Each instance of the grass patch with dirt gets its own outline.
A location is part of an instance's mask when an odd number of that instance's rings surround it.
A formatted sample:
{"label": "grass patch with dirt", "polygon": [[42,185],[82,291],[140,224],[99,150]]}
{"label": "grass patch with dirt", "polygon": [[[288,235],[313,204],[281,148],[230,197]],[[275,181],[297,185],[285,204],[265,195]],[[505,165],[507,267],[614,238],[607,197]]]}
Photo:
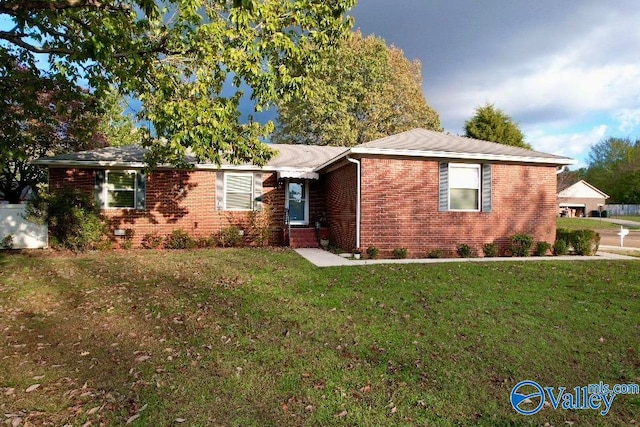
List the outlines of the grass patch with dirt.
{"label": "grass patch with dirt", "polygon": [[512,386],[526,378],[547,386],[574,388],[592,383],[640,383],[640,263],[631,261],[474,263],[390,265],[318,269],[288,250],[264,249],[231,249],[186,251],[137,251],[58,256],[35,253],[0,256],[0,412],[9,424],[16,419],[38,425],[120,425],[129,421],[131,425],[481,425],[526,426],[572,422],[581,425],[621,425],[639,419],[640,395],[617,396],[608,415],[602,417],[595,411],[543,410],[530,418],[516,414],[508,401]]}
{"label": "grass patch with dirt", "polygon": [[611,218],[625,220],[631,221],[640,222],[640,216],[614,216]]}

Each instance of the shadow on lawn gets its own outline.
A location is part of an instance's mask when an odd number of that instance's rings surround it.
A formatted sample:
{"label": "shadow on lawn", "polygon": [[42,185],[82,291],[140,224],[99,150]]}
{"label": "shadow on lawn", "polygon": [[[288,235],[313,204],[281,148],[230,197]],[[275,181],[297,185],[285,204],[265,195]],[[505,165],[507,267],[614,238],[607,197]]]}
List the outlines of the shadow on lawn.
{"label": "shadow on lawn", "polygon": [[[243,396],[254,402],[246,402],[245,415],[253,410],[255,418],[278,423],[277,413],[264,406],[257,393],[247,396],[242,383],[229,381],[237,376],[236,367],[219,362],[224,354],[219,336],[245,333],[251,322],[238,316],[239,308],[247,302],[233,290],[248,280],[248,276],[237,273],[237,263],[214,273],[210,271],[203,275],[198,270],[198,258],[189,254],[185,259],[183,268],[170,269],[155,257],[156,264],[147,262],[142,268],[138,266],[136,257],[80,257],[64,260],[52,285],[42,287],[38,292],[49,296],[43,301],[25,302],[25,308],[15,320],[24,330],[9,337],[21,359],[20,377],[46,375],[48,383],[43,385],[42,391],[55,397],[61,408],[30,421],[37,422],[48,421],[56,423],[106,420],[122,425],[128,418],[139,414],[141,419],[159,417],[159,422],[196,416],[230,420],[229,408],[217,405],[198,406],[194,416],[192,406],[199,387],[206,387],[205,394],[224,401],[237,402],[232,396]],[[102,409],[88,416],[88,411],[96,406]],[[223,389],[218,396],[216,389]]]}

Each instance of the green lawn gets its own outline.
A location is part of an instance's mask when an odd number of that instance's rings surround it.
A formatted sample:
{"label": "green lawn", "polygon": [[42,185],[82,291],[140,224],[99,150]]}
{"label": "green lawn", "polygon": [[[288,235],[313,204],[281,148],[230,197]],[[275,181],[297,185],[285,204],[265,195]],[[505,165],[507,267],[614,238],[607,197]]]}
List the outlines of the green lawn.
{"label": "green lawn", "polygon": [[611,218],[613,218],[625,220],[640,222],[640,216],[615,216]]}
{"label": "green lawn", "polygon": [[615,224],[595,219],[577,218],[567,218],[560,217],[556,218],[557,228],[563,228],[572,230],[583,229],[590,229],[594,230],[603,229],[619,229],[620,226]]}
{"label": "green lawn", "polygon": [[8,424],[18,416],[30,424],[121,425],[131,419],[131,425],[435,425],[534,426],[543,425],[626,425],[640,418],[640,395],[617,395],[608,416],[600,416],[594,411],[543,410],[530,418],[515,413],[508,400],[511,389],[519,380],[532,379],[545,386],[577,387],[591,383],[640,383],[640,263],[635,261],[466,263],[419,265],[387,265],[318,269],[288,250],[232,249],[228,250],[110,252],[63,256],[0,254],[0,409]]}

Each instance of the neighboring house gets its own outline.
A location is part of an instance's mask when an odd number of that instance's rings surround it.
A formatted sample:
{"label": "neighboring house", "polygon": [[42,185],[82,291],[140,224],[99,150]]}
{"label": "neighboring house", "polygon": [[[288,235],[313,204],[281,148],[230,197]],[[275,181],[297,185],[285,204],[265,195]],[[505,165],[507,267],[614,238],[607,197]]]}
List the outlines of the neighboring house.
{"label": "neighboring house", "polygon": [[[50,188],[54,190],[69,185],[95,194],[112,231],[133,229],[135,245],[148,233],[168,234],[179,227],[194,236],[208,236],[233,224],[249,229],[249,218],[255,210],[269,213],[273,245],[317,246],[316,221],[325,219],[331,243],[346,250],[375,246],[388,256],[394,248],[407,247],[410,257],[424,256],[436,249],[454,253],[458,243],[467,243],[480,252],[483,244],[496,241],[504,250],[511,235],[529,233],[537,240],[554,242],[557,210],[556,167],[574,163],[571,159],[525,149],[418,129],[349,148],[295,145],[273,145],[278,153],[265,167],[197,164],[190,171],[161,167],[147,174],[143,170],[143,149],[136,147],[110,148],[40,159],[39,164],[48,166]],[[250,231],[244,238],[251,240]]]}
{"label": "neighboring house", "polygon": [[584,180],[581,180],[564,188],[558,188],[558,202],[561,216],[581,217],[582,216],[594,216],[591,214],[598,211],[598,216],[606,204],[606,200],[609,196]]}

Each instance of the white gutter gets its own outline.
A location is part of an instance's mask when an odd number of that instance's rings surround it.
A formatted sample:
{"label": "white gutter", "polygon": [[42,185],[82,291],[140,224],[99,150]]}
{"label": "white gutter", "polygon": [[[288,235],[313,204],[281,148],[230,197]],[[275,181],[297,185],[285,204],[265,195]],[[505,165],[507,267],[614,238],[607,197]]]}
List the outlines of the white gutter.
{"label": "white gutter", "polygon": [[360,161],[351,158],[347,156],[346,159],[350,162],[356,164],[357,170],[357,189],[356,212],[356,248],[360,248],[361,228],[361,165]]}

